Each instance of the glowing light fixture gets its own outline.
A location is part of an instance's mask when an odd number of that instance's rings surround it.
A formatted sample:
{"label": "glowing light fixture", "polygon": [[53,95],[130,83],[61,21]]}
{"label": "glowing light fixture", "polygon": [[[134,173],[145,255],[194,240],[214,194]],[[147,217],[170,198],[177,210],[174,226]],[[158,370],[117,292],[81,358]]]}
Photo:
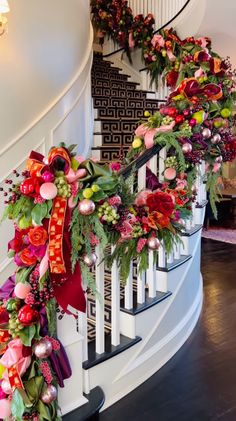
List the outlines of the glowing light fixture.
{"label": "glowing light fixture", "polygon": [[6,32],[7,24],[7,18],[2,14],[8,13],[10,10],[10,8],[7,0],[0,0],[0,35],[2,35]]}

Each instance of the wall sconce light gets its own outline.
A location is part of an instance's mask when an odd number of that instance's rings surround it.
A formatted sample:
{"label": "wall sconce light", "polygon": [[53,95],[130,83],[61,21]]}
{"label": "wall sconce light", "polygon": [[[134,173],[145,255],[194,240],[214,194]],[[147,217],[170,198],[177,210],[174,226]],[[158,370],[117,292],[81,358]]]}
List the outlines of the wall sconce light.
{"label": "wall sconce light", "polygon": [[7,0],[0,0],[0,35],[2,35],[6,32],[7,22],[7,18],[2,14],[8,13],[10,10],[10,8]]}

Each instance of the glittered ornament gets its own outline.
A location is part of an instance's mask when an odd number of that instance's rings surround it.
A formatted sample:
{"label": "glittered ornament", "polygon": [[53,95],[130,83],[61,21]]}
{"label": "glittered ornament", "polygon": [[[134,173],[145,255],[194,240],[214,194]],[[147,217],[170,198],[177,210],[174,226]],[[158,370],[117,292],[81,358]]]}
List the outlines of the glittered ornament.
{"label": "glittered ornament", "polygon": [[78,207],[79,213],[83,215],[89,215],[93,213],[95,209],[95,204],[92,200],[88,199],[84,199],[79,202]]}
{"label": "glittered ornament", "polygon": [[159,242],[158,238],[154,237],[150,237],[147,241],[147,245],[150,250],[157,250],[160,246],[160,240]]}
{"label": "glittered ornament", "polygon": [[164,172],[164,176],[166,180],[174,180],[176,176],[176,172],[175,168],[174,168],[168,167],[170,168],[166,168]]}
{"label": "glittered ornament", "polygon": [[82,257],[83,261],[86,265],[86,266],[90,267],[94,266],[97,260],[97,257],[95,253],[87,254],[86,252]]}
{"label": "glittered ornament", "polygon": [[17,298],[22,299],[24,300],[30,291],[31,290],[31,286],[30,284],[26,282],[27,283],[18,282],[20,283],[17,283],[14,289],[14,292]]}
{"label": "glittered ornament", "polygon": [[53,349],[52,344],[50,340],[45,338],[43,338],[35,344],[33,350],[37,358],[41,359],[46,358],[51,354]]}
{"label": "glittered ornament", "polygon": [[30,326],[38,322],[39,318],[39,314],[37,310],[33,308],[30,305],[26,304],[28,305],[24,305],[19,311],[18,315],[18,319],[23,326]]}
{"label": "glittered ornament", "polygon": [[48,404],[49,404],[55,400],[56,400],[57,396],[57,391],[56,387],[52,385],[48,385],[47,387],[41,395],[40,399],[41,399],[43,403]]}
{"label": "glittered ornament", "polygon": [[48,200],[54,199],[57,195],[57,188],[55,184],[50,182],[49,182],[41,185],[40,190],[40,194],[43,199]]}
{"label": "glittered ornament", "polygon": [[214,134],[214,135],[211,140],[212,144],[217,144],[221,141],[221,137],[219,133],[218,133]]}
{"label": "glittered ornament", "polygon": [[221,155],[217,157],[216,156],[215,162],[218,163],[222,163],[223,159]]}
{"label": "glittered ornament", "polygon": [[202,135],[204,139],[207,139],[211,137],[211,130],[208,128],[204,128],[202,131]]}
{"label": "glittered ornament", "polygon": [[192,152],[192,145],[189,143],[184,143],[182,146],[182,150],[184,154],[187,154]]}

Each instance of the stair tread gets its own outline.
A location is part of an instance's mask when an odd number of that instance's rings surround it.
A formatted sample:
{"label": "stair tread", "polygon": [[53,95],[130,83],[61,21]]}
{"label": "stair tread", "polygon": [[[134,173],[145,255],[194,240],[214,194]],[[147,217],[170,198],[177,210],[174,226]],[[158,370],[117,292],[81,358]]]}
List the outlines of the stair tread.
{"label": "stair tread", "polygon": [[110,336],[106,336],[105,345],[105,352],[101,354],[97,354],[95,351],[95,341],[88,344],[88,360],[83,363],[83,367],[85,370],[90,368],[103,362],[117,355],[135,345],[141,341],[142,339],[141,337],[137,336],[133,339],[127,337],[123,335],[120,335],[120,345],[116,346],[111,345],[111,338]]}
{"label": "stair tread", "polygon": [[62,417],[63,421],[85,421],[97,415],[99,411],[102,407],[105,401],[105,396],[103,391],[101,387],[100,386],[96,386],[95,388],[91,390],[89,394],[85,395],[85,396],[88,400],[88,402],[76,409],[70,412]]}

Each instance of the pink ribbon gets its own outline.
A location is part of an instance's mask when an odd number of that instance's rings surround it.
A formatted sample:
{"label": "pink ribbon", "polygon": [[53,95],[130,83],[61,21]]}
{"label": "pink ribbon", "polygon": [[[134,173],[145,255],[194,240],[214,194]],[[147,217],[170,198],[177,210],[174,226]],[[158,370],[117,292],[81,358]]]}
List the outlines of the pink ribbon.
{"label": "pink ribbon", "polygon": [[165,42],[163,37],[161,36],[163,35],[154,35],[151,41],[151,43],[155,48],[156,44],[160,47],[163,48],[165,46]]}
{"label": "pink ribbon", "polygon": [[9,342],[8,347],[4,354],[0,360],[0,362],[6,369],[3,374],[2,378],[8,381],[9,381],[8,373],[8,369],[9,369],[14,366],[15,366],[19,375],[20,376],[21,376],[25,373],[29,366],[31,362],[31,356],[28,356],[24,357],[23,354],[23,348],[24,346],[19,338],[17,338]]}
{"label": "pink ribbon", "polygon": [[159,128],[149,129],[146,133],[144,137],[144,140],[146,148],[148,149],[154,146],[154,136],[158,133],[163,133],[172,131],[174,126],[175,126],[175,121],[174,121],[170,123],[172,124],[160,126]]}

